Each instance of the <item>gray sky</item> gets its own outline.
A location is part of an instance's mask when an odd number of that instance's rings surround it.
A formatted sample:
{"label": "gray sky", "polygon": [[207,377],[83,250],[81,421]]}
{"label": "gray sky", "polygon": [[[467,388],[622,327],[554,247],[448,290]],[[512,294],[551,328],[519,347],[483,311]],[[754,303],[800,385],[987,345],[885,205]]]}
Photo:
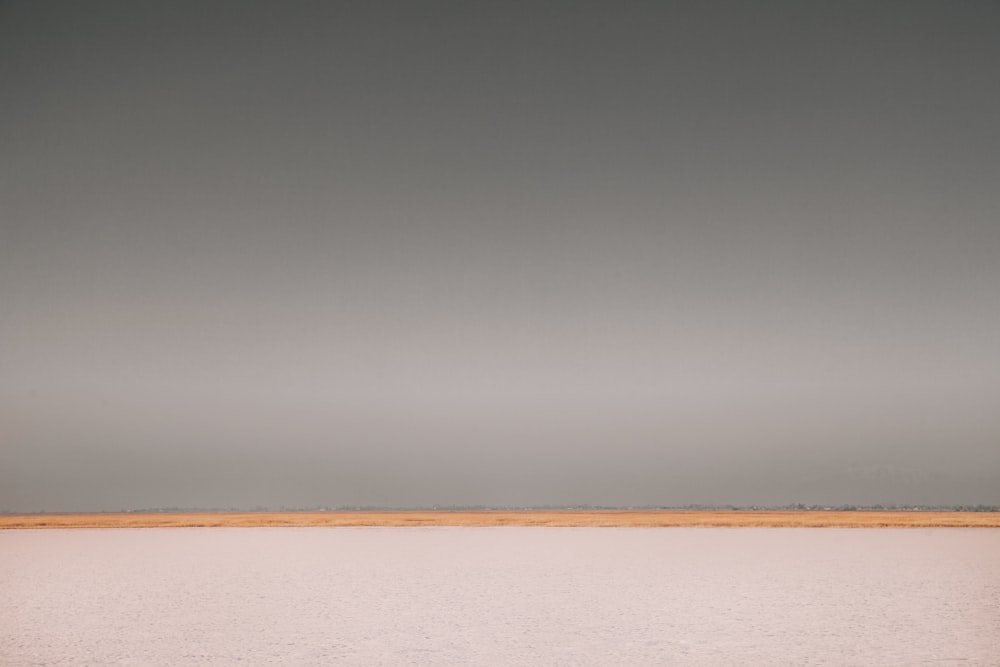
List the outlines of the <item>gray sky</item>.
{"label": "gray sky", "polygon": [[125,2],[0,2],[0,511],[182,507],[760,503],[1000,503],[1000,4],[985,1],[897,2]]}

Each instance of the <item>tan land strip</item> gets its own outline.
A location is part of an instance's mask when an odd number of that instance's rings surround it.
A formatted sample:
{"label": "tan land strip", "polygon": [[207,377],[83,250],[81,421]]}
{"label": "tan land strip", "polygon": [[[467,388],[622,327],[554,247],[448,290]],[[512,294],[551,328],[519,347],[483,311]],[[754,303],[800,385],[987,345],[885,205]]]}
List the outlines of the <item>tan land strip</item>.
{"label": "tan land strip", "polygon": [[253,527],[452,526],[482,527],[499,526],[602,527],[878,527],[1000,527],[1000,512],[906,511],[878,511],[624,510],[528,510],[520,511],[491,510],[487,511],[328,511],[274,512],[157,512],[58,514],[18,514],[0,515],[0,529],[37,528],[141,528],[164,527]]}

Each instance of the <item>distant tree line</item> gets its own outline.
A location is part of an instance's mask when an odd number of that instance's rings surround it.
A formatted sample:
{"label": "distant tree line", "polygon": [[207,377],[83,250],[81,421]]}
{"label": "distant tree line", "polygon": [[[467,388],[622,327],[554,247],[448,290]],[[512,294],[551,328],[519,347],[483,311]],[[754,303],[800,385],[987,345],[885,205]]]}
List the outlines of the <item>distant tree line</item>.
{"label": "distant tree line", "polygon": [[659,510],[748,511],[935,511],[976,512],[1000,512],[1000,505],[977,504],[973,505],[964,504],[958,505],[890,504],[857,505],[851,504],[828,505],[796,503],[781,505],[688,504],[682,505],[640,505],[630,506],[581,504],[569,505],[442,505],[407,507],[366,505],[295,507],[274,507],[256,506],[252,508],[240,507],[217,508],[165,507],[94,511],[74,509],[70,510],[17,512],[8,510],[0,510],[0,514],[127,513],[180,513],[203,512],[269,512],[273,511],[292,512],[336,511],[344,512],[399,511],[562,511],[570,510],[589,511],[607,510],[612,511],[630,510],[651,511]]}

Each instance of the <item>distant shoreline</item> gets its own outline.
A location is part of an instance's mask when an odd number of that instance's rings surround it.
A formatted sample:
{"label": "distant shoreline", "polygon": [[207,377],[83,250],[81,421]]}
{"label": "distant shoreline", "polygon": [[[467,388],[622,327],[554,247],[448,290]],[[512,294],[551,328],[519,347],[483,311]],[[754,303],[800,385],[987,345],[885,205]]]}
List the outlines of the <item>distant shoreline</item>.
{"label": "distant shoreline", "polygon": [[920,511],[762,510],[433,510],[407,511],[278,511],[242,512],[235,511],[26,514],[0,515],[0,529],[116,528],[223,527],[362,527],[446,526],[469,527],[526,526],[573,527],[731,527],[901,528],[976,527],[1000,528],[1000,512]]}

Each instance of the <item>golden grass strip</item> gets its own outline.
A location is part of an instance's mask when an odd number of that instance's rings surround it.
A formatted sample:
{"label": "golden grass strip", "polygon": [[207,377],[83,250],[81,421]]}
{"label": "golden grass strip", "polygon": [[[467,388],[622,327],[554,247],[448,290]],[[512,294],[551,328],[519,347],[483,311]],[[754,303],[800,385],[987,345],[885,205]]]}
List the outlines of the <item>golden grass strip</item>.
{"label": "golden grass strip", "polygon": [[290,512],[160,512],[53,514],[16,514],[0,515],[0,529],[83,528],[228,527],[464,526],[469,527],[514,526],[588,527],[809,527],[824,528],[907,527],[920,528],[943,527],[1000,527],[1000,512],[902,511],[764,511],[737,510],[727,511],[701,510],[534,510],[516,511],[495,510],[491,511],[312,511]]}

